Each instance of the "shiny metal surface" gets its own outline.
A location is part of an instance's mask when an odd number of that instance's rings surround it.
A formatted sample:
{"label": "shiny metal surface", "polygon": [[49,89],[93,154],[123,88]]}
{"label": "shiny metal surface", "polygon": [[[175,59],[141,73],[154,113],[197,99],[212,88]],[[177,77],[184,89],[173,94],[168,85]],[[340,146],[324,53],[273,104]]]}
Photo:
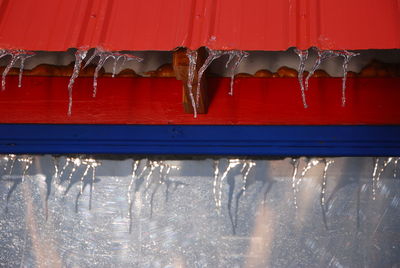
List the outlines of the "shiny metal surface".
{"label": "shiny metal surface", "polygon": [[[292,181],[294,162],[290,157],[282,160],[240,160],[236,159],[174,160],[101,160],[91,162],[83,157],[69,159],[65,157],[37,156],[32,157],[5,155],[0,158],[2,176],[0,182],[0,267],[400,267],[400,235],[399,228],[400,180],[394,169],[397,159],[379,158],[374,181],[372,177],[376,161],[372,158],[300,159],[296,179]],[[325,195],[321,196],[325,161],[334,161],[327,170]],[[90,200],[93,166],[96,172]],[[132,180],[132,166],[136,175]],[[296,196],[292,191],[295,182]],[[297,201],[297,210],[294,203],[294,195]]]}

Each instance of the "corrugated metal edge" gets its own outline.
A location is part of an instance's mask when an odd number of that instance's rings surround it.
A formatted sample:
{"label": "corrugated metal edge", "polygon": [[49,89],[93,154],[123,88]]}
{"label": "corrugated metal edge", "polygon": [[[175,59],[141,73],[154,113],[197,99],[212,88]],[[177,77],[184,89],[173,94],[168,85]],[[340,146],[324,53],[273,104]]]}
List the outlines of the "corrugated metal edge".
{"label": "corrugated metal edge", "polygon": [[303,49],[314,46],[324,49],[387,49],[400,48],[400,5],[398,0],[359,0],[355,1],[339,0],[221,0],[175,0],[165,1],[149,0],[145,1],[139,0],[22,0],[18,1],[0,0],[0,47],[8,49],[15,48],[31,50],[63,51],[73,47],[104,47],[110,50],[170,50],[182,46],[194,49],[205,45],[213,49],[267,50],[285,50],[290,47],[296,46]]}

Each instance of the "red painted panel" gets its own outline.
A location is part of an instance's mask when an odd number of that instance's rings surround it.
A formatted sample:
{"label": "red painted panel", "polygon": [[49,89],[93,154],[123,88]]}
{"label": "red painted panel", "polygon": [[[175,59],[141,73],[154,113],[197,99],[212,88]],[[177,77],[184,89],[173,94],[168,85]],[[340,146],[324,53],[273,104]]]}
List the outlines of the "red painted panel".
{"label": "red painted panel", "polygon": [[348,78],[347,107],[341,107],[341,78],[312,78],[307,96],[309,108],[303,108],[297,78],[239,78],[235,80],[234,96],[228,96],[229,78],[209,78],[209,87],[212,91],[212,100],[207,114],[194,119],[192,115],[183,113],[182,102],[182,82],[171,78],[100,78],[97,97],[92,99],[92,78],[78,78],[73,91],[74,102],[72,116],[67,116],[68,96],[67,88],[68,78],[58,77],[24,77],[22,89],[17,87],[17,76],[9,76],[7,80],[7,89],[0,92],[0,123],[41,123],[118,124],[217,124],[228,125],[232,124],[253,125],[275,124],[294,125],[355,124],[400,124],[400,111],[398,104],[400,97],[400,78]]}
{"label": "red painted panel", "polygon": [[215,49],[266,50],[285,50],[289,47],[297,46],[304,49],[313,46],[323,49],[383,49],[400,48],[400,0],[231,0],[99,0],[0,0],[0,48],[16,48],[30,50],[63,51],[69,48],[85,46],[92,47],[102,46],[110,50],[171,50],[180,46],[195,48],[206,46]]}

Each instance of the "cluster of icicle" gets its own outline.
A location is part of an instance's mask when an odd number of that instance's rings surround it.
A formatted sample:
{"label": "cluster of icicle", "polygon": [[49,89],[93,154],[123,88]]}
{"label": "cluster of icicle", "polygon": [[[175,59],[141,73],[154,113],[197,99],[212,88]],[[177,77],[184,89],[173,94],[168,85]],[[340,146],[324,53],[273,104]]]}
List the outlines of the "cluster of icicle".
{"label": "cluster of icicle", "polygon": [[[193,109],[195,119],[197,116],[197,110],[200,104],[200,85],[202,77],[206,70],[211,64],[215,60],[225,55],[229,56],[225,66],[227,69],[232,61],[231,78],[229,95],[233,95],[233,89],[235,72],[237,68],[244,58],[248,57],[249,53],[239,50],[213,50],[206,47],[208,55],[203,64],[199,69],[197,65],[198,51],[194,50],[187,49],[187,56],[189,60],[188,77],[187,82],[187,86],[190,99]],[[195,95],[193,92],[193,85],[195,78],[195,73],[198,68],[197,79],[197,85]]]}
{"label": "cluster of icicle", "polygon": [[340,56],[344,58],[343,64],[342,93],[342,106],[344,107],[346,104],[346,84],[348,69],[348,65],[352,57],[360,55],[358,53],[350,52],[345,50],[341,51],[331,50],[321,50],[315,47],[313,47],[317,54],[317,58],[312,68],[305,79],[304,78],[305,64],[309,54],[309,50],[302,50],[295,48],[294,51],[298,56],[300,60],[298,70],[298,78],[300,86],[303,104],[306,109],[308,106],[306,99],[306,92],[309,86],[309,80],[310,78],[321,64],[323,62],[331,58]]}
{"label": "cluster of icicle", "polygon": [[[114,60],[112,77],[116,77],[115,76],[117,69],[117,63],[122,60],[121,66],[125,64],[128,61],[134,60],[140,62],[144,59],[133,55],[127,54],[123,54],[115,52],[107,51],[100,47],[94,49],[94,51],[90,58],[86,62],[86,64],[82,67],[84,68],[91,64],[96,57],[99,58],[95,69],[93,83],[93,97],[95,97],[97,93],[97,80],[99,72],[104,65],[108,59]],[[88,48],[81,48],[76,51],[75,56],[75,63],[72,75],[68,84],[69,98],[68,115],[72,115],[72,91],[75,80],[79,75],[81,68],[82,63],[86,57],[88,53]]]}
{"label": "cluster of icicle", "polygon": [[0,49],[0,59],[4,57],[10,56],[11,58],[3,72],[2,77],[2,90],[5,90],[6,86],[6,77],[9,72],[11,69],[16,63],[16,62],[20,61],[18,87],[22,87],[22,76],[24,68],[25,60],[35,55],[35,53],[33,52],[18,49],[14,50],[12,50]]}

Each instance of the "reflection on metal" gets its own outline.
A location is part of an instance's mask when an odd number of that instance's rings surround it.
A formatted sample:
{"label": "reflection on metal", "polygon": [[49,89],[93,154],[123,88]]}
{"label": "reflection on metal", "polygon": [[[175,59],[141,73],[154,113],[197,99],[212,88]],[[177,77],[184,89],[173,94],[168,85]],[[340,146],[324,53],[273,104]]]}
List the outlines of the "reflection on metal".
{"label": "reflection on metal", "polygon": [[[5,201],[0,203],[0,240],[0,266],[9,267],[189,267],[370,267],[396,267],[400,264],[399,245],[400,180],[393,175],[396,171],[398,158],[379,158],[377,168],[371,158],[308,159],[304,158],[273,160],[226,159],[173,160],[157,159],[132,159],[112,160],[89,158],[85,156],[69,157],[59,156],[56,161],[50,156],[2,155],[0,159],[0,197]],[[93,197],[92,210],[87,205],[76,209],[78,197],[83,202],[90,200],[90,183],[96,184],[96,193]],[[293,172],[295,179],[297,204],[292,202]],[[25,162],[17,160],[30,158],[35,164],[26,171]],[[371,189],[371,175],[375,169],[376,176],[374,196]],[[96,168],[95,180],[88,169]],[[10,166],[13,161],[15,165],[10,175]],[[216,202],[220,208],[219,214],[215,209]]]}

